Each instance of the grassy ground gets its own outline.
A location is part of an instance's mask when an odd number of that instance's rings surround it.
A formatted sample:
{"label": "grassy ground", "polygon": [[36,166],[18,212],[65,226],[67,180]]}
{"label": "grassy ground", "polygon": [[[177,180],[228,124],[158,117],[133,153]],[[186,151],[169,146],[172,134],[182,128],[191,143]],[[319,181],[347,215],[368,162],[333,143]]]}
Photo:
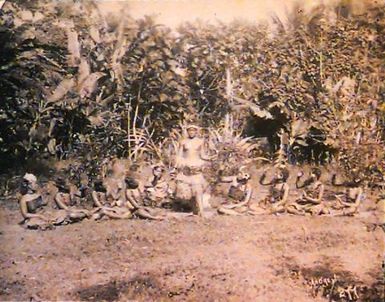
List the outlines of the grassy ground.
{"label": "grassy ground", "polygon": [[[156,222],[139,220],[119,221],[88,221],[43,232],[26,230],[17,224],[21,217],[15,210],[4,208],[0,210],[1,243],[0,300],[28,300],[32,297],[45,300],[124,301],[130,300],[151,301],[327,301],[320,290],[316,296],[309,285],[305,285],[313,278],[337,276],[338,284],[344,287],[351,285],[360,286],[360,300],[380,301],[382,271],[381,266],[384,253],[384,233],[380,227],[375,227],[378,218],[372,213],[350,218],[278,216],[236,217],[215,216],[208,220],[202,220],[196,217],[187,218],[182,221],[168,221]],[[333,300],[339,295],[334,289]]]}

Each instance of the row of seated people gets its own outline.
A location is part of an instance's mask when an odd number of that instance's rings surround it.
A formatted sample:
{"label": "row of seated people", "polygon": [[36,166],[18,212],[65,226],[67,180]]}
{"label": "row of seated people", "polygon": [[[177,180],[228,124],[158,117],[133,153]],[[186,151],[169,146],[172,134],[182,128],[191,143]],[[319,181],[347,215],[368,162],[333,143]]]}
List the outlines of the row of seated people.
{"label": "row of seated people", "polygon": [[289,175],[289,170],[285,167],[280,167],[270,181],[266,181],[267,175],[267,170],[263,172],[259,182],[261,185],[270,187],[267,197],[261,200],[257,201],[253,197],[253,189],[249,181],[250,175],[242,171],[236,176],[226,177],[222,177],[221,181],[231,183],[228,194],[229,202],[219,207],[217,212],[227,215],[239,215],[247,213],[252,215],[286,213],[298,215],[318,215],[347,216],[357,214],[363,194],[359,179],[355,179],[350,182],[338,182],[335,173],[332,177],[331,181],[334,187],[344,187],[345,191],[341,193],[333,193],[332,196],[325,196],[325,186],[321,180],[321,170],[317,168],[312,168],[307,178],[302,171],[298,173],[295,184],[297,193],[300,189],[300,195],[291,194],[292,192],[288,183]]}
{"label": "row of seated people", "polygon": [[[153,166],[153,176],[141,187],[138,181],[130,177],[125,177],[125,168],[121,165],[115,163],[112,167],[110,174],[102,180],[94,182],[94,189],[91,194],[94,207],[90,210],[79,208],[76,201],[80,198],[77,188],[73,186],[68,186],[64,180],[59,178],[56,182],[57,192],[54,198],[54,207],[50,207],[47,201],[42,195],[35,176],[31,174],[25,174],[22,196],[20,200],[20,209],[23,216],[25,225],[29,228],[41,228],[80,221],[85,218],[100,219],[126,219],[134,217],[157,220],[161,220],[170,217],[183,217],[192,214],[168,211],[163,208],[172,200],[174,191],[171,185],[164,177],[165,168],[161,165]],[[296,184],[296,190],[303,190],[298,198],[290,198],[290,187],[288,183],[289,171],[286,167],[281,167],[270,181],[266,181],[267,170],[261,175],[260,184],[271,188],[267,197],[258,201],[255,198],[250,180],[250,175],[242,170],[236,176],[219,177],[221,182],[230,184],[228,192],[228,197],[217,209],[218,213],[226,215],[289,213],[299,215],[355,215],[361,202],[362,192],[358,181],[351,183],[337,183],[336,176],[331,179],[334,186],[347,186],[346,193],[341,196],[336,193],[334,200],[324,200],[325,185],[320,181],[321,171],[316,168],[311,170],[309,175],[305,180],[302,172],[297,175]]]}
{"label": "row of seated people", "polygon": [[56,191],[52,202],[42,193],[42,189],[38,184],[37,178],[32,174],[27,173],[23,179],[21,197],[19,201],[20,210],[24,219],[23,223],[27,228],[36,229],[43,229],[58,225],[66,224],[80,221],[86,218],[97,220],[106,218],[117,219],[126,219],[134,217],[157,220],[161,220],[167,217],[182,217],[192,215],[188,213],[174,213],[166,210],[162,207],[169,202],[172,193],[168,183],[163,177],[165,169],[162,165],[157,165],[153,167],[153,174],[147,182],[143,186],[136,180],[131,177],[126,177],[124,166],[117,162],[112,167],[110,173],[102,180],[94,181],[94,188],[91,193],[91,197],[93,204],[93,209],[88,209],[80,208],[81,201],[84,197],[77,187],[67,182],[62,178],[58,177],[55,182]]}
{"label": "row of seated people", "polygon": [[[176,217],[178,213],[173,213],[164,210],[164,206],[170,202],[170,197],[172,193],[169,184],[164,177],[165,168],[161,165],[155,165],[152,171],[152,175],[142,188],[138,181],[130,177],[125,177],[124,170],[115,172],[109,177],[104,180],[95,183],[95,189],[92,193],[92,199],[96,208],[94,212],[94,218],[99,219],[105,217],[116,219],[126,219],[134,217],[157,220],[161,220],[168,216],[172,216]],[[179,213],[181,217],[184,213]]]}

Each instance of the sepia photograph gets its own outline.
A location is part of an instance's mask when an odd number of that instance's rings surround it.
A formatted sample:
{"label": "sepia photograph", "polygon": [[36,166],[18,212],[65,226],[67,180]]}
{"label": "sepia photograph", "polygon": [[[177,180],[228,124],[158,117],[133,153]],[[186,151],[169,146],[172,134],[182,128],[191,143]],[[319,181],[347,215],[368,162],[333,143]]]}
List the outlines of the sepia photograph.
{"label": "sepia photograph", "polygon": [[119,301],[344,302],[385,302],[385,0],[0,0],[0,301]]}

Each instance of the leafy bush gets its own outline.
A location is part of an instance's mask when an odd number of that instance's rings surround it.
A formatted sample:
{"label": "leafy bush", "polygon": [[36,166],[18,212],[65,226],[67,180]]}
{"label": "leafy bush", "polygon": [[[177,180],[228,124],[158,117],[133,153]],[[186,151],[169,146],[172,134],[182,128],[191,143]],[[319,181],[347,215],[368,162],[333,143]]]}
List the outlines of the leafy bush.
{"label": "leafy bush", "polygon": [[[182,25],[174,32],[148,18],[134,20],[124,13],[118,18],[105,18],[95,3],[89,1],[59,2],[43,0],[31,3],[22,1],[7,2],[1,12],[0,92],[3,99],[0,105],[0,148],[2,164],[14,165],[12,160],[54,156],[58,158],[76,157],[96,165],[104,158],[112,156],[138,158],[138,147],[155,156],[181,122],[191,119],[209,128],[219,124],[231,113],[239,130],[246,129],[242,135],[259,137],[267,136],[274,152],[281,150],[281,155],[291,163],[306,161],[323,163],[334,161],[348,173],[355,173],[373,181],[382,177],[384,170],[384,119],[385,107],[384,64],[385,36],[384,7],[374,7],[366,11],[364,15],[352,15],[347,7],[318,7],[307,13],[298,13],[301,7],[296,7],[287,24],[274,17],[275,33],[267,25],[240,23],[210,25],[199,23]],[[286,141],[282,150],[282,135]]]}

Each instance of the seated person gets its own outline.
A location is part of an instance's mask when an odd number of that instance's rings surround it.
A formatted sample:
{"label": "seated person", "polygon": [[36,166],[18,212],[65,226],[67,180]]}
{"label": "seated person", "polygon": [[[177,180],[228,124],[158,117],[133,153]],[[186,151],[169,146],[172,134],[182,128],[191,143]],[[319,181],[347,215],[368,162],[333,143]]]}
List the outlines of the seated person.
{"label": "seated person", "polygon": [[253,214],[274,213],[281,211],[279,210],[286,205],[289,193],[289,186],[287,183],[289,176],[289,170],[285,167],[280,167],[279,169],[270,182],[265,182],[267,172],[266,169],[263,173],[260,179],[260,184],[266,186],[266,185],[270,186],[269,195],[265,199],[258,203],[250,206],[251,212],[249,213]]}
{"label": "seated person", "polygon": [[110,205],[113,203],[108,203],[106,192],[107,192],[104,186],[103,181],[99,180],[96,180],[94,183],[94,189],[91,194],[94,205],[96,208],[100,208],[106,205]]}
{"label": "seated person", "polygon": [[[131,209],[130,204],[126,199],[127,198],[122,198],[121,194],[115,195],[109,191],[110,195],[105,185],[110,183],[97,180],[94,185],[94,190],[91,195],[96,209],[92,212],[94,213],[93,217],[96,221],[104,217],[108,218],[119,219],[127,219],[132,217]],[[115,199],[112,198],[115,197]]]}
{"label": "seated person", "polygon": [[21,190],[22,196],[19,201],[20,210],[24,219],[23,223],[27,228],[34,229],[43,229],[51,228],[56,225],[66,224],[77,221],[77,216],[72,213],[65,210],[55,210],[49,206],[48,202],[43,199],[41,194],[41,190],[37,182],[37,178],[32,174],[27,173],[24,176]]}
{"label": "seated person", "polygon": [[304,189],[300,198],[292,202],[290,202],[286,205],[285,209],[288,213],[300,215],[304,215],[307,213],[314,215],[328,214],[329,212],[326,204],[322,201],[324,194],[324,186],[320,179],[322,173],[320,169],[316,168],[313,168],[310,173],[309,177],[301,183],[301,180],[304,175],[302,171],[298,173],[296,181],[296,189]]}
{"label": "seated person", "polygon": [[94,205],[98,208],[104,206],[113,206],[118,203],[119,204],[125,204],[125,191],[126,187],[125,180],[125,167],[123,163],[116,159],[111,162],[110,168],[102,170],[102,180],[99,179],[94,182],[94,189],[91,194]]}
{"label": "seated person", "polygon": [[102,173],[102,177],[94,182],[94,189],[91,194],[94,205],[96,208],[120,206],[129,206],[126,195],[127,183],[126,170],[124,163],[120,160],[114,159]]}
{"label": "seated person", "polygon": [[221,214],[232,215],[239,215],[248,211],[248,207],[251,199],[252,193],[252,187],[248,182],[250,178],[250,174],[241,171],[235,176],[221,177],[220,180],[222,182],[232,183],[231,184],[228,194],[228,198],[232,199],[232,203],[223,205],[218,208],[218,212]]}
{"label": "seated person", "polygon": [[155,165],[152,172],[153,174],[145,185],[144,187],[145,199],[145,205],[154,206],[161,206],[169,202],[169,198],[172,193],[169,185],[167,181],[164,176],[165,170],[164,165]]}
{"label": "seated person", "polygon": [[153,207],[145,206],[144,203],[143,193],[139,190],[139,184],[135,179],[126,179],[127,186],[126,195],[129,206],[131,209],[134,216],[141,218],[155,220],[160,220],[165,219],[161,210]]}
{"label": "seated person", "polygon": [[126,194],[128,207],[130,208],[132,213],[134,217],[153,220],[162,220],[168,218],[182,218],[187,216],[191,216],[193,214],[187,213],[174,213],[158,207],[153,207],[145,206],[143,200],[143,194],[139,188],[139,183],[135,180],[127,177],[126,181],[127,187]]}
{"label": "seated person", "polygon": [[345,186],[345,193],[341,196],[337,194],[335,195],[336,201],[330,214],[334,216],[351,216],[356,215],[358,211],[360,206],[363,193],[363,189],[361,188],[361,184],[362,180],[358,177],[354,177],[353,181],[337,182],[337,177],[335,173],[332,177],[332,184],[335,186]]}
{"label": "seated person", "polygon": [[116,159],[112,161],[111,169],[108,171],[108,175],[104,178],[103,183],[104,188],[105,186],[106,192],[106,197],[109,203],[113,203],[116,202],[120,204],[125,203],[126,199],[125,194],[126,188],[125,177],[125,166],[121,161]]}
{"label": "seated person", "polygon": [[62,177],[57,178],[55,183],[58,190],[57,194],[56,194],[54,199],[57,207],[62,210],[66,210],[69,214],[70,213],[73,220],[81,220],[91,215],[91,212],[85,209],[79,209],[75,207],[78,201],[83,197],[80,191],[73,185],[66,182]]}
{"label": "seated person", "polygon": [[139,189],[139,183],[134,179],[127,177],[125,180],[126,193],[125,191],[125,202],[123,202],[121,197],[113,202],[109,202],[106,189],[100,182],[95,186],[95,190],[92,195],[95,205],[98,207],[95,212],[94,219],[98,220],[104,217],[112,219],[127,219],[135,217],[156,220],[161,220],[164,218],[154,209],[149,207],[143,206],[143,193]]}
{"label": "seated person", "polygon": [[[94,189],[91,194],[92,199],[93,203],[96,208],[108,207],[121,206],[126,204],[126,197],[120,193],[120,189],[116,190],[115,191],[116,187],[111,189],[111,182],[107,181],[97,180],[94,183]],[[124,185],[125,189],[126,185]],[[119,186],[122,188],[123,186]]]}

